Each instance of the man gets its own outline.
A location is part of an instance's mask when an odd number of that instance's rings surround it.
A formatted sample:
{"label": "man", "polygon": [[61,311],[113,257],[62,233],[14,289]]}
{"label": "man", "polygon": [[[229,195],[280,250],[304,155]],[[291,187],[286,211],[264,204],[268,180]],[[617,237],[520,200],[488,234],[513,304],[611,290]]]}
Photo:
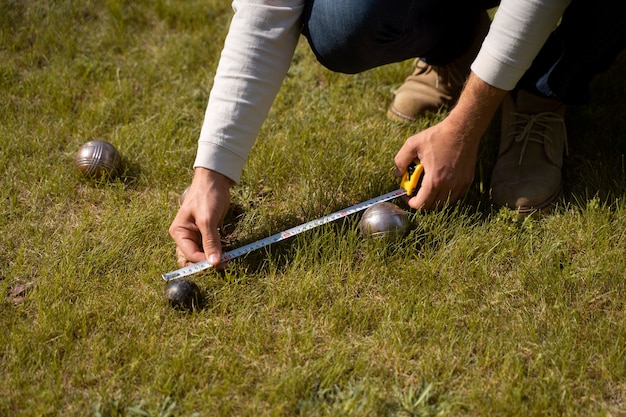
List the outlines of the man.
{"label": "man", "polygon": [[[420,152],[437,152],[444,161],[427,164],[438,167],[439,171],[425,169],[431,177],[410,204],[414,207],[434,208],[435,203],[445,201],[445,190],[449,190],[449,198],[452,202],[462,196],[474,169],[467,162],[473,163],[479,138],[487,126],[483,119],[489,120],[502,100],[502,134],[498,158],[493,172],[490,193],[493,204],[497,207],[507,206],[517,210],[520,216],[550,208],[562,191],[561,175],[563,152],[568,150],[564,120],[565,104],[580,104],[589,100],[589,84],[593,76],[607,69],[625,45],[626,29],[623,6],[614,1],[595,3],[574,0],[565,11],[568,2],[536,1],[514,3],[503,1],[497,12],[493,27],[472,67],[473,73],[458,104],[442,124],[410,138],[396,157],[396,164],[402,168],[410,158],[418,157],[426,167],[425,156]],[[437,68],[422,62],[399,90],[388,112],[392,119],[409,122],[426,110],[435,110],[454,102],[459,77],[449,76],[463,71],[467,57],[462,57],[445,66]],[[545,42],[546,32],[562,14],[562,21]],[[544,10],[531,20],[524,11]],[[454,155],[444,155],[444,147],[449,154],[454,148],[459,151]],[[457,133],[447,133],[449,128],[457,128]],[[442,190],[436,195],[433,190]]]}
{"label": "man", "polygon": [[[238,182],[249,151],[284,78],[300,34],[304,34],[319,61],[332,70],[352,73],[418,56],[416,70],[398,91],[388,113],[395,120],[412,121],[423,112],[457,102],[442,122],[407,139],[395,158],[397,176],[403,174],[411,161],[418,158],[426,170],[420,191],[408,202],[412,208],[430,210],[463,197],[473,177],[479,141],[503,99],[506,125],[491,188],[494,204],[511,206],[523,214],[550,206],[560,191],[562,155],[566,142],[562,103],[585,101],[591,77],[609,66],[626,42],[623,6],[619,0],[564,0],[502,0],[485,41],[488,23],[484,12],[494,2],[458,0],[419,0],[390,2],[386,0],[234,0],[235,12],[216,74],[199,142],[192,185],[170,228],[182,266],[207,259],[217,266],[222,255],[218,227],[228,208],[230,187]],[[584,21],[584,35],[578,32]],[[581,63],[579,53],[585,51]]]}

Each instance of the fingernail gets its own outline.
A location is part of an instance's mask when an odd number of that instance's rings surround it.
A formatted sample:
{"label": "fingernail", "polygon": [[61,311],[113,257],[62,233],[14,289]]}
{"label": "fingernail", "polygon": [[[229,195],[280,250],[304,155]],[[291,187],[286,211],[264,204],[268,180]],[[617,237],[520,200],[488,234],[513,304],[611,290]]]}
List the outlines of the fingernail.
{"label": "fingernail", "polygon": [[216,254],[210,254],[208,258],[209,263],[214,266],[220,263],[220,257]]}

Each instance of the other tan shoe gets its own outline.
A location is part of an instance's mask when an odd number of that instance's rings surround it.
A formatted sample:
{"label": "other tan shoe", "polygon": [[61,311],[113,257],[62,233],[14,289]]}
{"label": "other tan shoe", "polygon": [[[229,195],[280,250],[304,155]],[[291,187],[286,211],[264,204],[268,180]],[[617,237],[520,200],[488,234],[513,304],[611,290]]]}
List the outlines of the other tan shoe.
{"label": "other tan shoe", "polygon": [[470,71],[470,66],[477,54],[488,31],[490,23],[489,17],[485,11],[481,16],[475,39],[469,50],[463,55],[446,66],[436,66],[430,65],[419,58],[415,60],[415,68],[412,74],[407,77],[404,82],[395,92],[394,98],[388,110],[387,115],[390,119],[403,123],[414,123],[418,117],[429,111],[436,112],[456,103]]}
{"label": "other tan shoe", "polygon": [[387,114],[390,119],[404,123],[414,123],[419,116],[424,114],[428,111],[436,112],[454,103],[458,98],[463,85],[469,73],[469,66],[467,72],[451,65],[438,67],[429,65],[418,58],[415,63],[415,70],[396,91],[394,99],[389,108]]}
{"label": "other tan shoe", "polygon": [[565,106],[556,100],[545,98],[520,90],[514,98],[511,93],[507,96],[502,106],[502,130],[498,157],[492,175],[490,195],[493,204],[496,208],[507,207],[517,210],[519,218],[551,209],[562,191],[562,177],[563,151],[567,152],[567,138],[564,120]]}

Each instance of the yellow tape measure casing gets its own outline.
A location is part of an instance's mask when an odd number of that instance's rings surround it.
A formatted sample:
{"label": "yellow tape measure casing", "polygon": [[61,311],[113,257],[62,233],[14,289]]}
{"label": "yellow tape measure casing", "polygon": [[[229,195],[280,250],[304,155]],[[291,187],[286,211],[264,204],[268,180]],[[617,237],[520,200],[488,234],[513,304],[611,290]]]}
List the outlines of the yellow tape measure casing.
{"label": "yellow tape measure casing", "polygon": [[417,162],[413,162],[408,166],[407,171],[403,176],[401,183],[401,187],[408,193],[406,194],[412,197],[416,192],[419,184],[422,178],[424,170],[422,165]]}

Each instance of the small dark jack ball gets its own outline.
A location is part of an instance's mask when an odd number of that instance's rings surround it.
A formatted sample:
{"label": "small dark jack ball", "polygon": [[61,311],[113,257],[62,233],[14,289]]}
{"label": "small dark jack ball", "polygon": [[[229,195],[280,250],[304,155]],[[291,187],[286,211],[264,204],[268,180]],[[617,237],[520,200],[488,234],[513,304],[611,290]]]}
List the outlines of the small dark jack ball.
{"label": "small dark jack ball", "polygon": [[165,293],[166,300],[172,307],[182,309],[191,309],[199,307],[201,296],[201,292],[198,286],[191,280],[184,278],[179,278],[168,282],[166,286]]}

